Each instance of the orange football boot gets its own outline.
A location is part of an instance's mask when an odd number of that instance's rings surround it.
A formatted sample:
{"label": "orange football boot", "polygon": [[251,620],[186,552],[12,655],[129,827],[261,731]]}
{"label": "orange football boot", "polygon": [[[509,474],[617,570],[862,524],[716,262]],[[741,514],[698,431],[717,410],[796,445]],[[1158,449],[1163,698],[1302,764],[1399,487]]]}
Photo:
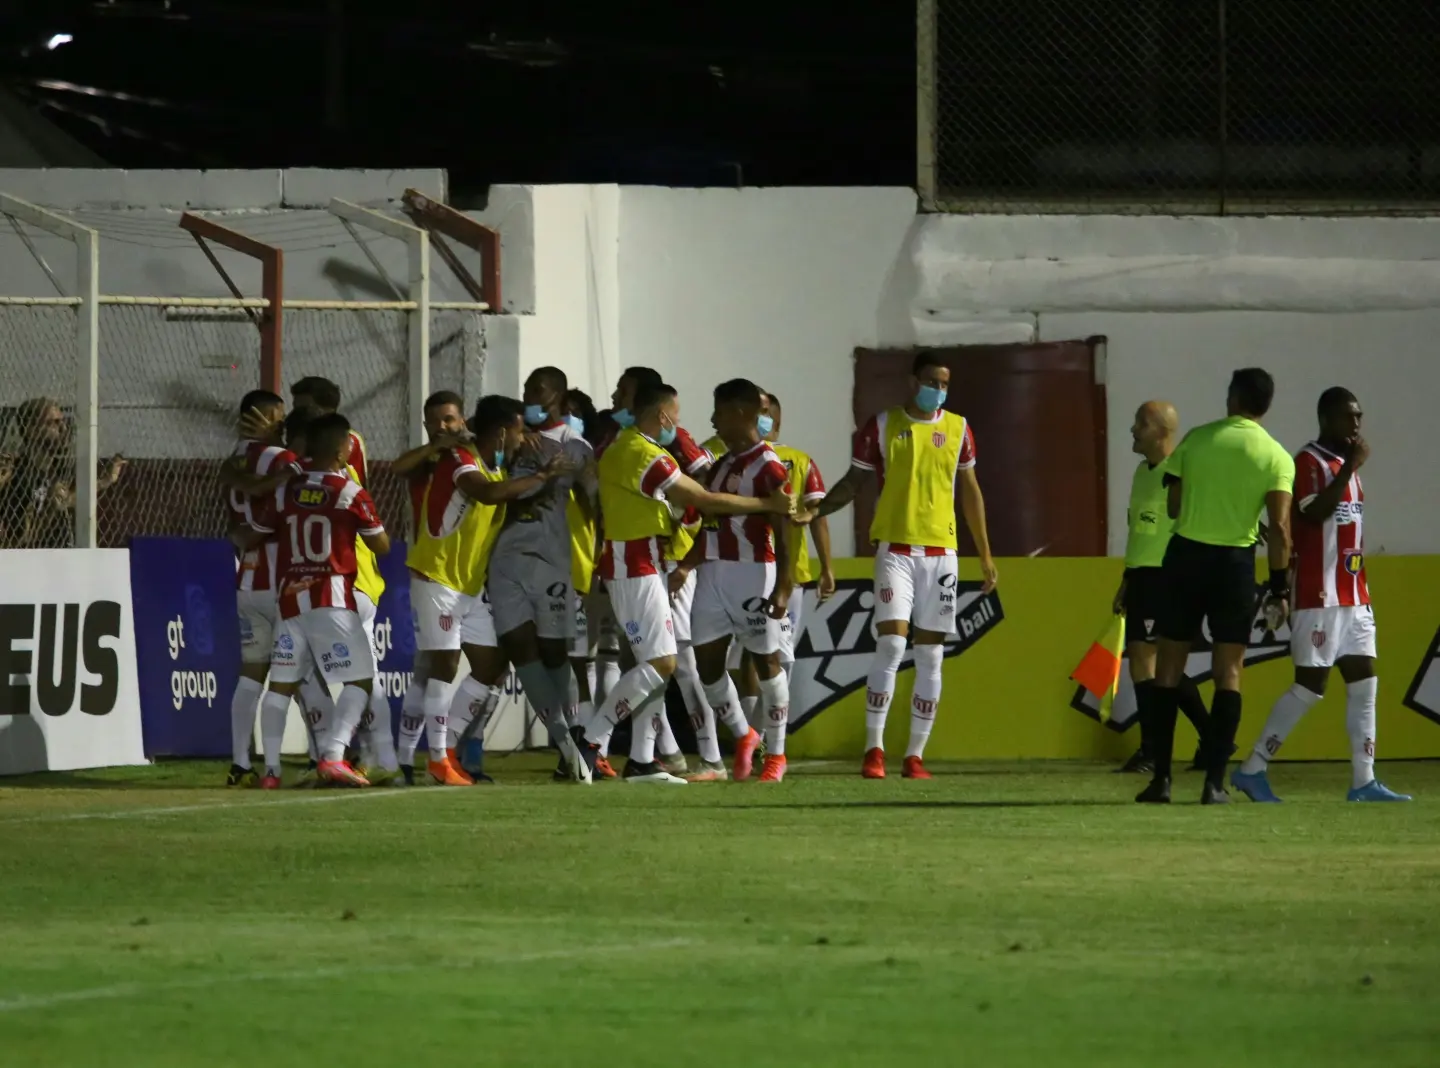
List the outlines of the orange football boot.
{"label": "orange football boot", "polygon": [[437,784],[443,786],[474,786],[474,779],[461,768],[457,762],[447,753],[446,759],[438,761],[434,760],[428,761],[427,770],[432,780]]}
{"label": "orange football boot", "polygon": [[904,760],[902,772],[902,777],[908,779],[927,780],[933,777],[924,766],[921,758],[917,756],[907,756]]}
{"label": "orange football boot", "polygon": [[771,782],[777,783],[783,780],[786,770],[786,758],[783,754],[777,755],[772,754],[765,756],[759,781],[763,783]]}
{"label": "orange football boot", "polygon": [[597,755],[592,776],[605,779],[613,779],[618,777],[618,773],[613,768],[606,757]]}
{"label": "orange football boot", "polygon": [[884,750],[878,747],[870,748],[865,754],[862,765],[862,777],[869,779],[884,779],[886,775],[885,758]]}
{"label": "orange football boot", "polygon": [[369,781],[343,760],[331,761],[318,761],[317,770],[318,776],[324,781],[339,785],[361,787],[367,787],[371,785]]}
{"label": "orange football boot", "polygon": [[752,772],[753,761],[756,749],[762,741],[762,735],[752,727],[747,735],[736,742],[733,778],[737,781],[744,781],[748,779]]}

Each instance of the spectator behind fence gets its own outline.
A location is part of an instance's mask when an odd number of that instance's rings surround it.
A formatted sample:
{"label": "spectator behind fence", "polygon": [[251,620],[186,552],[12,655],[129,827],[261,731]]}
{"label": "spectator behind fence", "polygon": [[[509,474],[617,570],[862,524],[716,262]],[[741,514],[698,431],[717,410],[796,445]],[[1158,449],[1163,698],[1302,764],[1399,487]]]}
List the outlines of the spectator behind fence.
{"label": "spectator behind fence", "polygon": [[[58,402],[44,396],[26,400],[16,407],[11,425],[13,449],[0,458],[0,545],[11,548],[62,548],[74,545],[76,485],[72,426]],[[118,482],[128,462],[118,454],[107,462],[96,487],[102,493]]]}

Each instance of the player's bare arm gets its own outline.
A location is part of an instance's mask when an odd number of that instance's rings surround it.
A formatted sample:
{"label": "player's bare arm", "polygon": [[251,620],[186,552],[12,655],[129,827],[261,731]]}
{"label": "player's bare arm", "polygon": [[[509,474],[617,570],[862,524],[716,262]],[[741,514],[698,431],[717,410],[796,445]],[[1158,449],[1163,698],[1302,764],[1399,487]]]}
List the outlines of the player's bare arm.
{"label": "player's bare arm", "polygon": [[998,572],[991,553],[983,496],[973,467],[966,467],[959,472],[959,481],[962,513],[978,554],[982,578],[982,592],[987,593],[995,589],[998,579]]}
{"label": "player's bare arm", "polygon": [[807,510],[796,518],[802,522],[811,522],[815,519],[823,518],[853,503],[858,492],[872,472],[863,468],[852,465],[843,477],[831,487],[824,498],[812,509]]}
{"label": "player's bare arm", "polygon": [[467,432],[466,434],[444,434],[438,435],[428,443],[408,450],[392,462],[391,469],[394,474],[400,477],[407,477],[434,463],[437,458],[447,450],[474,440]]}
{"label": "player's bare arm", "polygon": [[1330,483],[1307,503],[1301,504],[1299,510],[1302,518],[1308,522],[1323,523],[1333,515],[1346,492],[1350,480],[1369,457],[1369,445],[1357,436],[1346,455],[1342,467]]}
{"label": "player's bare arm", "polygon": [[[821,517],[815,519],[810,526],[820,570],[817,589],[817,601],[824,604],[836,591],[836,579],[833,569],[833,560],[828,519]],[[796,537],[804,537],[803,531],[797,528]]]}
{"label": "player's bare arm", "polygon": [[1278,620],[1286,618],[1289,612],[1288,577],[1292,545],[1290,519],[1292,504],[1292,494],[1284,491],[1272,491],[1266,494],[1265,501],[1270,530],[1266,545],[1270,576],[1270,591],[1266,598],[1269,611]]}
{"label": "player's bare arm", "polygon": [[391,547],[388,531],[382,530],[377,533],[370,533],[360,532],[359,536],[361,540],[377,557],[387,555]]}
{"label": "player's bare arm", "polygon": [[682,507],[691,507],[710,515],[737,515],[770,513],[785,516],[792,516],[795,511],[795,498],[788,492],[788,486],[782,486],[765,498],[744,497],[736,495],[709,491],[684,474],[680,474],[679,478],[666,492],[667,499]]}
{"label": "player's bare arm", "polygon": [[497,505],[534,494],[542,490],[551,482],[567,472],[557,460],[535,474],[496,482],[488,480],[478,471],[469,471],[456,480],[456,487],[470,499],[485,505]]}
{"label": "player's bare arm", "polygon": [[786,617],[790,600],[795,587],[793,539],[796,535],[804,536],[787,521],[772,524],[776,562],[776,580],[774,588],[766,603],[765,611],[771,618],[782,619]]}
{"label": "player's bare arm", "polygon": [[697,538],[684,559],[680,561],[668,577],[667,582],[669,593],[672,599],[681,591],[691,573],[705,560],[705,552],[702,538]]}

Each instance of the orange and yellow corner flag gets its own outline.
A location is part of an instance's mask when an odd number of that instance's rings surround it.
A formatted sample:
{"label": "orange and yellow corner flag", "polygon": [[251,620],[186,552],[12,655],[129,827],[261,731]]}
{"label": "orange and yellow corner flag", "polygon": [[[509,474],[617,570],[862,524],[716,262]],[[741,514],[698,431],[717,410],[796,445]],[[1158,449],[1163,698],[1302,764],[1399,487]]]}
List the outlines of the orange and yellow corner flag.
{"label": "orange and yellow corner flag", "polygon": [[1113,616],[1101,636],[1097,638],[1070,677],[1100,700],[1099,714],[1102,723],[1109,722],[1120,682],[1124,640],[1125,618],[1122,612]]}

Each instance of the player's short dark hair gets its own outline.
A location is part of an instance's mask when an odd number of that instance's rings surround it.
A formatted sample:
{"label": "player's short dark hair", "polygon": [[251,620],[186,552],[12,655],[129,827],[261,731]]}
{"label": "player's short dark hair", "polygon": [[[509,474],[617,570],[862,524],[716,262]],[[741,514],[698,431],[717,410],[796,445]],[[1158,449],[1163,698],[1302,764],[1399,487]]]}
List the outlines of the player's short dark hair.
{"label": "player's short dark hair", "polygon": [[1340,408],[1356,402],[1357,398],[1351,391],[1344,387],[1333,386],[1323,391],[1319,398],[1317,405],[1317,416],[1321,419]]}
{"label": "player's short dark hair", "polygon": [[333,411],[340,407],[342,397],[340,387],[334,382],[321,376],[306,376],[294,383],[291,388],[292,398],[307,396],[313,400],[316,406]]}
{"label": "player's short dark hair", "polygon": [[781,409],[782,405],[780,400],[777,395],[768,391],[764,391],[764,395],[768,400],[769,406],[776,409]]}
{"label": "player's short dark hair", "polygon": [[638,417],[660,406],[669,400],[678,396],[677,390],[672,386],[660,381],[637,388],[632,414]]}
{"label": "player's short dark hair", "polygon": [[284,424],[285,441],[287,446],[293,449],[298,441],[302,439],[306,440],[308,452],[309,432],[310,425],[319,417],[314,416],[309,410],[302,408],[297,408],[287,414]]}
{"label": "player's short dark hair", "polygon": [[929,349],[919,349],[912,361],[912,368],[911,372],[913,377],[919,378],[925,369],[947,369],[948,365],[939,353]]}
{"label": "player's short dark hair", "polygon": [[337,411],[318,416],[311,420],[305,430],[305,436],[308,450],[312,457],[321,458],[328,458],[341,452],[352,429],[348,420]]}
{"label": "player's short dark hair", "polygon": [[428,412],[433,408],[448,405],[454,405],[463,415],[464,407],[464,400],[457,392],[450,390],[441,390],[433,393],[425,400],[423,411]]}
{"label": "player's short dark hair", "polygon": [[744,378],[736,378],[722,383],[716,386],[713,393],[714,402],[717,407],[724,404],[737,403],[743,406],[759,408],[763,405],[762,390],[754,383]]}
{"label": "player's short dark hair", "polygon": [[546,387],[563,396],[568,388],[568,377],[562,369],[552,366],[543,366],[533,371],[527,378],[527,382],[534,381]]}
{"label": "player's short dark hair", "polygon": [[243,396],[238,409],[241,415],[260,409],[284,405],[284,399],[273,392],[267,390],[257,389],[248,392]]}
{"label": "player's short dark hair", "polygon": [[583,433],[586,439],[590,440],[597,429],[597,411],[591,397],[582,390],[571,388],[566,391],[564,399],[564,407],[581,420],[584,425]]}
{"label": "player's short dark hair", "polygon": [[637,391],[648,386],[658,386],[663,384],[663,379],[659,372],[652,368],[643,366],[633,366],[625,369],[620,377],[628,379],[633,383]]}
{"label": "player's short dark hair", "polygon": [[521,400],[498,394],[492,394],[483,397],[477,402],[471,424],[471,431],[477,435],[485,434],[498,428],[507,428],[513,425],[515,421],[523,418],[525,407]]}
{"label": "player's short dark hair", "polygon": [[1233,373],[1229,388],[1241,411],[1249,415],[1264,416],[1268,411],[1273,401],[1275,389],[1274,378],[1262,368],[1242,368]]}

